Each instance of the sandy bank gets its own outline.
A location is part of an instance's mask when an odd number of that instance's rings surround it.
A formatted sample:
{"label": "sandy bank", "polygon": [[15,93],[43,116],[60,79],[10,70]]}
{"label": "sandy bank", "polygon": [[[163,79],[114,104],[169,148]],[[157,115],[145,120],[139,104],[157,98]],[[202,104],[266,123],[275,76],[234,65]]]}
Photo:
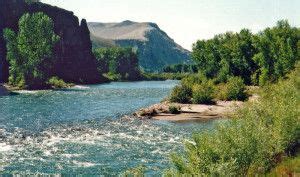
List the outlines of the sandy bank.
{"label": "sandy bank", "polygon": [[[193,104],[185,104],[171,103],[165,102],[156,104],[144,109],[137,111],[134,115],[141,119],[149,119],[180,122],[191,121],[205,121],[222,118],[230,116],[236,110],[242,106],[245,102],[237,101],[217,101],[215,105]],[[170,106],[175,106],[180,109],[180,114],[172,114],[168,111]]]}

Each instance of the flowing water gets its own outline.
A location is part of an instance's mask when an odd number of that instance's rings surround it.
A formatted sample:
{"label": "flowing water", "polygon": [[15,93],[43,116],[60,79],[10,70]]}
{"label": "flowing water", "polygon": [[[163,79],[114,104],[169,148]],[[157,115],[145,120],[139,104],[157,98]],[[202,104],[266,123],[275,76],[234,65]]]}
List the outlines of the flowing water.
{"label": "flowing water", "polygon": [[89,86],[77,86],[71,89],[56,91],[21,91],[15,95],[0,97],[0,174],[65,174],[114,175],[122,173],[127,169],[141,165],[148,167],[147,174],[159,174],[161,170],[171,166],[168,157],[169,153],[182,150],[182,141],[187,138],[195,131],[202,131],[211,129],[218,121],[213,121],[194,124],[189,123],[181,124],[158,121],[141,121],[130,116],[134,111],[158,102],[168,95],[171,89],[176,85],[178,81],[147,81],[143,82],[126,82]]}

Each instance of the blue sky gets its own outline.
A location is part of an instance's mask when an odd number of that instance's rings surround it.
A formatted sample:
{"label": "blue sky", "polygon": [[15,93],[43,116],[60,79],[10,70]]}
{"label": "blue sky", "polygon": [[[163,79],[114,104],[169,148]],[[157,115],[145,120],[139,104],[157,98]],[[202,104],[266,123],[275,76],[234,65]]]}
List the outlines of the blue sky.
{"label": "blue sky", "polygon": [[243,28],[250,28],[253,32],[257,32],[267,27],[274,26],[276,22],[281,19],[288,19],[292,26],[300,27],[300,0],[41,0],[44,2],[73,11],[80,18],[85,18],[90,22],[120,22],[126,20],[130,20],[140,22],[155,22],[165,31],[178,43],[187,49],[191,49],[193,43],[199,39],[207,39],[212,37],[216,34],[222,33],[228,31],[238,31]]}

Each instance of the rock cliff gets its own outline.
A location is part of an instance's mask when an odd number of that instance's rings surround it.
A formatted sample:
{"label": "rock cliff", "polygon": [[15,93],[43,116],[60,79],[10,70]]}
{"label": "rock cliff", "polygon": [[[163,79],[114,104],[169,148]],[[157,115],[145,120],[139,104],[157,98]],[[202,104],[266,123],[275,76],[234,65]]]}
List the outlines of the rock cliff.
{"label": "rock cliff", "polygon": [[139,54],[140,66],[147,71],[158,71],[167,65],[173,64],[184,63],[188,63],[190,60],[190,52],[186,50],[180,46],[163,31],[159,28],[157,24],[153,23],[140,23],[129,21],[128,20],[120,23],[98,23],[94,22],[88,23],[92,38],[91,38],[95,47],[102,46],[110,41],[109,44],[113,44],[125,47],[125,46],[129,46],[137,48]]}
{"label": "rock cliff", "polygon": [[56,60],[56,64],[53,70],[53,74],[69,82],[82,83],[98,83],[104,80],[98,72],[96,66],[96,60],[92,53],[92,45],[90,39],[90,34],[85,20],[83,19],[80,24],[78,19],[72,12],[46,4],[40,3],[34,3],[28,4],[23,1],[25,0],[0,0],[0,74],[0,81],[7,81],[8,75],[8,65],[6,61],[6,50],[5,43],[2,32],[4,28],[10,28],[17,32],[18,28],[18,19],[25,13],[43,12],[53,19],[54,23],[54,32],[60,36],[60,40],[55,47],[53,60],[54,58]]}

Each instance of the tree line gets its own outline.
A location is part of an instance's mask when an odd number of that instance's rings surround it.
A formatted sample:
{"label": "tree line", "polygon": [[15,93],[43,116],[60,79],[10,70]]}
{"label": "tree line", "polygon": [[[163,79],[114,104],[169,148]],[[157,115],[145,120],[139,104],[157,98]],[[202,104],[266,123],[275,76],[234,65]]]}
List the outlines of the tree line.
{"label": "tree line", "polygon": [[244,29],[237,33],[228,32],[224,34],[216,35],[213,39],[197,41],[193,46],[192,57],[196,63],[199,71],[209,78],[216,78],[220,82],[226,82],[231,76],[240,76],[244,80],[246,84],[263,85],[267,82],[273,82],[284,76],[294,67],[295,63],[299,58],[300,38],[300,30],[295,27],[291,27],[287,20],[282,20],[277,22],[276,26],[272,28],[268,28],[256,34],[251,33],[249,29]]}
{"label": "tree line", "polygon": [[130,47],[124,47],[126,48],[118,47],[112,47],[110,48],[102,48],[94,49],[93,52],[97,60],[97,67],[99,72],[104,74],[108,79],[116,81],[125,80],[139,80],[141,77],[139,66],[139,62],[138,58],[137,51]]}
{"label": "tree line", "polygon": [[198,71],[197,65],[193,64],[172,64],[174,65],[169,65],[164,67],[162,71],[166,73],[197,73]]}

